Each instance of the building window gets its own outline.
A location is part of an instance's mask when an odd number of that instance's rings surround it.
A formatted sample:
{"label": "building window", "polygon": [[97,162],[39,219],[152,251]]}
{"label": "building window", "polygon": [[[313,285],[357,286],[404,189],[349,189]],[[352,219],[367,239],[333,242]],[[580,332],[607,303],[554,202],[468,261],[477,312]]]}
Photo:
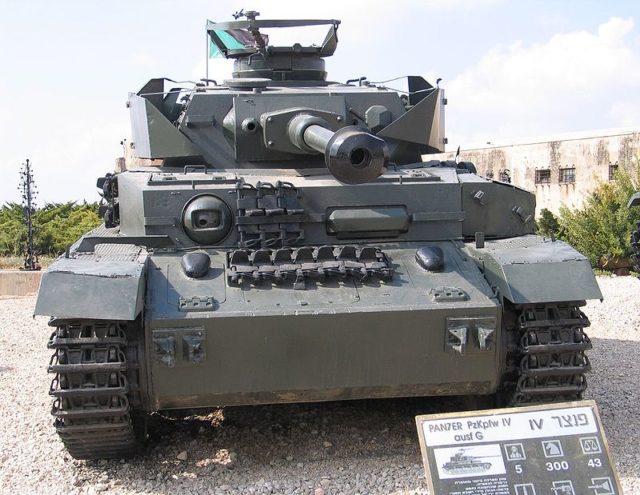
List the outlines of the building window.
{"label": "building window", "polygon": [[551,181],[551,170],[547,169],[540,169],[535,171],[535,184],[549,184]]}
{"label": "building window", "polygon": [[618,163],[617,161],[614,163],[610,163],[609,166],[608,176],[608,180],[611,181],[615,179],[615,176],[618,170]]}
{"label": "building window", "polygon": [[560,168],[559,171],[559,183],[575,183],[575,167],[570,167],[566,168]]}
{"label": "building window", "polygon": [[506,169],[499,171],[499,180],[502,182],[507,183],[511,183],[510,171]]}

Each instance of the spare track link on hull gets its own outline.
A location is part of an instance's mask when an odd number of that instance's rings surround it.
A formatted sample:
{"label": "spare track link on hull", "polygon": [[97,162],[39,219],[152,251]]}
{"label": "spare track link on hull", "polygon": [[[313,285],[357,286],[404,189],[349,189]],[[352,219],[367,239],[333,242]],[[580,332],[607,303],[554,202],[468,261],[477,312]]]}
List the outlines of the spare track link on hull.
{"label": "spare track link on hull", "polygon": [[304,288],[306,279],[324,280],[326,278],[344,279],[350,276],[359,280],[375,278],[385,281],[391,280],[394,273],[393,265],[383,251],[378,247],[345,245],[341,246],[324,245],[316,247],[308,246],[297,248],[262,249],[256,250],[238,249],[227,254],[228,281],[233,284],[242,284],[245,279],[253,283],[267,280],[277,284],[289,280],[294,280],[294,288]]}
{"label": "spare track link on hull", "polygon": [[534,403],[580,400],[587,385],[585,375],[591,368],[589,360],[584,352],[592,348],[591,341],[583,329],[591,324],[586,316],[575,303],[555,303],[522,306],[516,309],[515,328],[515,338],[507,358],[514,381],[506,387],[511,396],[509,401],[511,405],[524,405]]}
{"label": "spare track link on hull", "polygon": [[54,374],[49,393],[54,399],[51,413],[55,417],[54,426],[70,454],[77,459],[97,459],[129,457],[137,452],[139,443],[130,412],[131,406],[140,407],[137,361],[137,342],[129,340],[139,338],[136,328],[137,322],[122,322],[98,320],[51,320],[50,325],[56,327],[49,340],[48,347],[55,350],[47,371]]}

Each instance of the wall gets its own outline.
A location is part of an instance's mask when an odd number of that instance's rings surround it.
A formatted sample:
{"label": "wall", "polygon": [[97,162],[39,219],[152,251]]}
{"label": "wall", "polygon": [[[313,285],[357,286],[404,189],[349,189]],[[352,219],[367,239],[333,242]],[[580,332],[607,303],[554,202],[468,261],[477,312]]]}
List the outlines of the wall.
{"label": "wall", "polygon": [[21,296],[32,295],[37,294],[43,271],[0,270],[0,298],[5,297],[14,297]]}

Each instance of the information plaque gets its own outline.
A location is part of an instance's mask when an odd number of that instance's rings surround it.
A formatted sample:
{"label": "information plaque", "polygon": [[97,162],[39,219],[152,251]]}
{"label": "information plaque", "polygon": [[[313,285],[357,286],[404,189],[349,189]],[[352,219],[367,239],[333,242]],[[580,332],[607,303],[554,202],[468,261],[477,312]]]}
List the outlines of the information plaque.
{"label": "information plaque", "polygon": [[580,401],[546,405],[456,413],[425,415],[416,417],[422,455],[431,495],[622,495],[619,479],[612,463],[595,401]]}

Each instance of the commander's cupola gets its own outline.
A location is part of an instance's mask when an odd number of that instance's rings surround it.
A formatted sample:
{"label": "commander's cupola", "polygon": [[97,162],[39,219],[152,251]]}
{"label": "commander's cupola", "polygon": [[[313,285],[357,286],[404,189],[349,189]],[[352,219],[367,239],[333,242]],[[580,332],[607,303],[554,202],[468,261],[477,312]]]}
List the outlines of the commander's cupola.
{"label": "commander's cupola", "polygon": [[[233,78],[264,78],[279,82],[296,81],[326,81],[325,63],[324,58],[333,55],[337,46],[337,31],[340,20],[257,20],[258,12],[252,11],[234,13],[235,21],[221,23],[207,22],[207,31],[210,42],[210,56],[220,56],[234,60]],[[302,46],[299,42],[288,46],[274,46],[269,44],[269,36],[259,31],[263,28],[281,28],[314,26],[329,25],[330,27],[321,45]],[[244,16],[247,20],[237,20]]]}

